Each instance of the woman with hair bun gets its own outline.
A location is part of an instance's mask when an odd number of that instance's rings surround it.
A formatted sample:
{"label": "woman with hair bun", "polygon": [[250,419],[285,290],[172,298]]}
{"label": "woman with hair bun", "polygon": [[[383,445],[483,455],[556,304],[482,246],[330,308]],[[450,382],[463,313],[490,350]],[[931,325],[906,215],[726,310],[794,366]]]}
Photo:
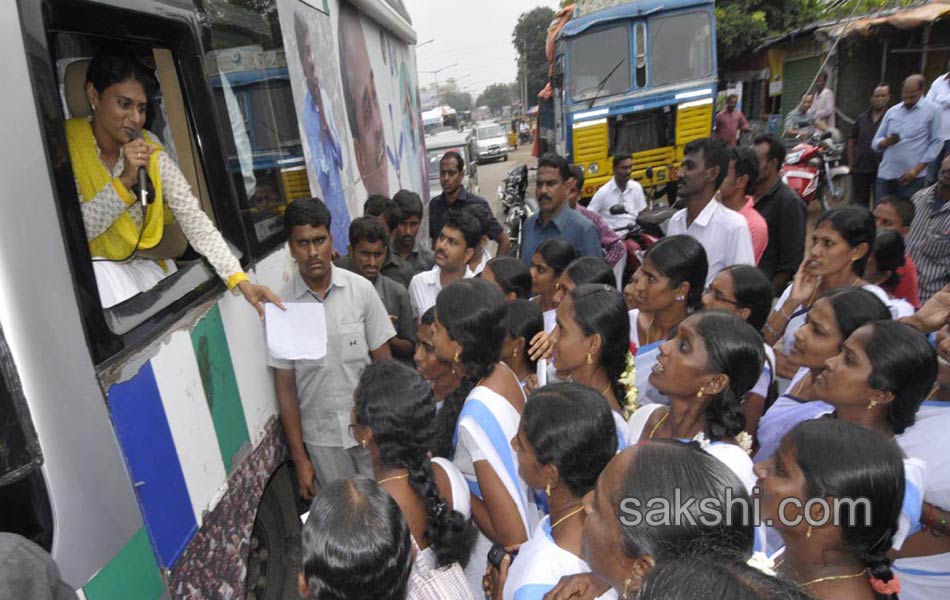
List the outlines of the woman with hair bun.
{"label": "woman with hair bun", "polygon": [[668,404],[668,400],[652,386],[648,378],[656,359],[659,346],[682,320],[702,306],[702,296],[708,268],[708,262],[705,251],[699,242],[687,235],[676,235],[662,239],[647,251],[642,264],[633,277],[632,292],[638,308],[629,311],[630,340],[636,348],[635,362],[638,402],[642,405],[652,403]]}
{"label": "woman with hair bun", "polygon": [[543,387],[535,392],[526,403],[520,428],[512,443],[518,454],[521,475],[530,487],[545,494],[550,515],[543,518],[529,541],[521,546],[509,569],[502,568],[501,572],[491,567],[485,581],[485,591],[505,600],[539,598],[555,586],[561,577],[590,571],[581,557],[581,542],[585,518],[583,499],[596,485],[597,478],[616,452],[617,443],[612,434],[614,427],[610,409],[605,399],[592,389],[575,383],[560,383]]}
{"label": "woman with hair bun", "polygon": [[888,553],[893,545],[905,492],[904,462],[899,448],[881,433],[837,420],[824,419],[802,422],[785,437],[779,450],[772,459],[756,465],[763,518],[770,519],[784,541],[785,547],[775,556],[778,572],[796,582],[808,593],[819,600],[872,600],[892,597],[900,591],[900,585],[892,570]]}
{"label": "woman with hair bun", "polygon": [[479,277],[487,281],[494,283],[500,287],[505,295],[506,302],[518,299],[529,299],[532,289],[532,282],[531,273],[521,260],[510,256],[499,256],[489,260],[486,264],[484,270],[480,273]]}
{"label": "woman with hair bun", "polygon": [[351,430],[356,441],[370,450],[375,478],[396,500],[407,519],[414,542],[433,568],[457,563],[464,567],[467,563],[474,538],[468,488],[463,476],[451,462],[443,458],[429,458],[428,453],[433,432],[436,409],[431,389],[417,372],[393,360],[369,364],[362,373],[355,393]]}
{"label": "woman with hair bun", "polygon": [[526,542],[537,520],[535,504],[528,501],[527,487],[518,474],[518,458],[509,441],[517,434],[525,398],[517,376],[500,358],[505,336],[504,321],[506,306],[502,292],[496,285],[480,279],[464,279],[442,289],[437,298],[433,341],[439,358],[452,362],[452,368],[463,378],[460,387],[447,398],[437,416],[434,449],[436,455],[452,458],[465,477],[471,491],[472,513],[482,535],[477,543],[475,557],[466,572],[474,590],[480,588],[488,551],[492,542],[507,546]]}
{"label": "woman with hair bun", "polygon": [[630,443],[661,438],[698,441],[705,449],[732,469],[750,492],[755,481],[750,457],[751,441],[744,432],[745,418],[742,409],[742,399],[759,378],[764,361],[764,352],[760,336],[752,327],[737,316],[721,311],[704,311],[686,318],[678,327],[674,337],[662,343],[650,379],[655,388],[669,398],[670,406],[648,405],[641,408],[630,418],[628,439]]}

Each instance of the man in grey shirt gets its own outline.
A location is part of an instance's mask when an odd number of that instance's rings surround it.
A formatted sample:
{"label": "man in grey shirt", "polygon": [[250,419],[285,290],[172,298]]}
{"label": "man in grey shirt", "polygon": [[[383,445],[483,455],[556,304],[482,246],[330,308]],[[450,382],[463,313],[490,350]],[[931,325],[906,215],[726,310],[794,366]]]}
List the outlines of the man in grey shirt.
{"label": "man in grey shirt", "polygon": [[379,295],[396,330],[396,336],[389,340],[390,350],[394,357],[413,366],[416,338],[416,322],[413,316],[409,293],[405,287],[381,273],[381,267],[387,256],[386,231],[379,221],[373,217],[360,217],[352,221],[349,227],[349,257],[352,261],[356,272],[371,282]]}
{"label": "man in grey shirt", "polygon": [[358,446],[349,433],[353,397],[362,369],[371,362],[391,358],[388,342],[396,333],[384,306],[370,282],[361,276],[332,265],[333,244],[330,229],[331,216],[325,205],[318,199],[299,199],[289,205],[284,216],[290,254],[298,267],[280,295],[284,302],[321,302],[326,312],[327,355],[318,360],[280,360],[270,356],[269,365],[275,369],[275,380],[280,416],[296,468],[300,493],[309,500],[316,492],[315,484],[322,486],[336,479],[359,474],[372,475],[372,464],[368,451]]}

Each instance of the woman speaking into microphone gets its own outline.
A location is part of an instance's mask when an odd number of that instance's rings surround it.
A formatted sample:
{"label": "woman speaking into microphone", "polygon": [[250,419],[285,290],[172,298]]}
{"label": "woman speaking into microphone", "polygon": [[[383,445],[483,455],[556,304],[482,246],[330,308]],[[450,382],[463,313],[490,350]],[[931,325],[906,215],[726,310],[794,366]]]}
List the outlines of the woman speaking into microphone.
{"label": "woman speaking into microphone", "polygon": [[[93,114],[88,118],[79,117],[66,120],[67,142],[81,204],[82,215],[102,305],[105,309],[148,289],[176,270],[173,260],[155,260],[141,256],[140,252],[155,248],[162,240],[166,225],[176,220],[190,245],[207,259],[229,289],[237,288],[263,317],[263,302],[281,303],[269,288],[252,283],[212,222],[202,210],[183,174],[151,133],[144,130],[149,99],[154,94],[156,83],[150,73],[132,56],[101,54],[92,59],[86,73],[85,92]],[[143,169],[148,178],[139,175]],[[139,189],[144,182],[147,190]]]}

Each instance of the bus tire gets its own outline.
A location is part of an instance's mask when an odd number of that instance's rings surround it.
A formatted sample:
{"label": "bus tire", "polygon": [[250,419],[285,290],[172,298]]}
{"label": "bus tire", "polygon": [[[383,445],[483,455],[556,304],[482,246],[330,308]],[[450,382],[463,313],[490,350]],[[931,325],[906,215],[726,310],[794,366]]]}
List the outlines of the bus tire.
{"label": "bus tire", "polygon": [[273,475],[264,490],[257,512],[251,535],[247,565],[246,600],[281,600],[298,597],[298,577],[301,567],[301,523],[298,516],[297,495],[294,484],[295,478],[288,464],[283,464]]}

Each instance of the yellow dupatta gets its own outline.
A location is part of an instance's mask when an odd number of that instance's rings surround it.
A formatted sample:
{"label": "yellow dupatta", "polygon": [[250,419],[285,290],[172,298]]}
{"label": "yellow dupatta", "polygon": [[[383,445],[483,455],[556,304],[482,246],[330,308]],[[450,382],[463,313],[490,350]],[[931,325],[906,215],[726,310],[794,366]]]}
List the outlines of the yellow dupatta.
{"label": "yellow dupatta", "polygon": [[[174,216],[163,203],[162,186],[158,164],[158,152],[153,152],[150,157],[147,172],[154,188],[155,199],[147,208],[142,233],[126,210],[106,231],[88,242],[92,256],[115,260],[124,260],[137,249],[141,250],[153,248],[162,240],[164,226],[174,220]],[[90,122],[85,118],[73,118],[66,121],[66,133],[70,159],[83,202],[90,202],[106,185],[112,185],[125,203],[130,206],[138,201],[118,178],[113,178],[99,159],[99,154]],[[144,139],[159,150],[164,148],[146,134]]]}

